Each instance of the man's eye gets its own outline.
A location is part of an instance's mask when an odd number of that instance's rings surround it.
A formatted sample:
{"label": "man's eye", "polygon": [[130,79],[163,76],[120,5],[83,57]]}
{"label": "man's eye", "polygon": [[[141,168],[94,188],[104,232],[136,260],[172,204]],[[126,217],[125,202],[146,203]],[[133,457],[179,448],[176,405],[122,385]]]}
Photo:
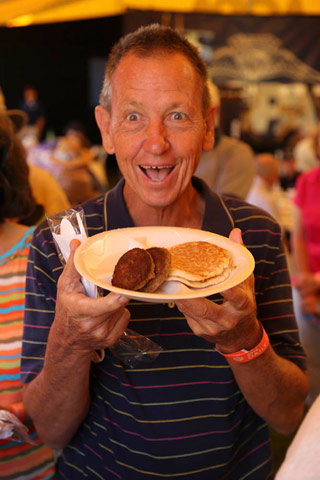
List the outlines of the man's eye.
{"label": "man's eye", "polygon": [[175,120],[182,120],[184,118],[184,114],[180,112],[175,112],[172,114],[172,118]]}
{"label": "man's eye", "polygon": [[134,122],[137,121],[138,117],[138,115],[136,114],[129,114],[128,117],[127,117],[130,122]]}

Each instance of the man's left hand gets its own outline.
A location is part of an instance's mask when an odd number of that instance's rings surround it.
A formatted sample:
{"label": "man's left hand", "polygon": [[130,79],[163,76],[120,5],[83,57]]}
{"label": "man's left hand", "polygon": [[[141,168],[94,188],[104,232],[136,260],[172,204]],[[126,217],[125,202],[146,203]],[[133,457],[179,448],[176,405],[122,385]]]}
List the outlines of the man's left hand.
{"label": "man's left hand", "polygon": [[[244,348],[250,349],[257,345],[261,336],[261,328],[256,316],[256,307],[254,285],[254,277],[252,273],[247,279],[238,285],[221,293],[223,300],[222,304],[218,304],[205,298],[189,299],[176,302],[178,308],[185,316],[190,327],[196,335],[202,337],[211,342],[219,345],[219,348],[226,353],[234,352]],[[233,229],[230,234],[229,238],[234,241],[242,244],[241,229]]]}

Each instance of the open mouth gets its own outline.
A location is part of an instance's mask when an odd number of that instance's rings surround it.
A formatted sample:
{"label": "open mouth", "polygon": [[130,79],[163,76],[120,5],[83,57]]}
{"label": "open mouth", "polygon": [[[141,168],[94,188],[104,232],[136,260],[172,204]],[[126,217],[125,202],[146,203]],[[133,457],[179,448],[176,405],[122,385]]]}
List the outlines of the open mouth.
{"label": "open mouth", "polygon": [[166,179],[172,171],[174,168],[174,166],[140,166],[140,168],[147,177],[151,180],[156,182],[160,182]]}

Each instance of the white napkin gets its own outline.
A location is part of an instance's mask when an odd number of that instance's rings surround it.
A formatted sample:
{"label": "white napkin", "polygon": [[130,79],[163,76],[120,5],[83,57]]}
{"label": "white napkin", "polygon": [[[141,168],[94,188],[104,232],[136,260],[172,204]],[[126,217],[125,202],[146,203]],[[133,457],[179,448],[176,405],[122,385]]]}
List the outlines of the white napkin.
{"label": "white napkin", "polygon": [[[66,218],[62,218],[60,226],[60,234],[53,232],[52,233],[55,241],[59,247],[65,261],[67,262],[70,254],[70,243],[72,239],[77,239],[82,243],[87,237],[87,236],[81,217],[79,213],[77,213],[76,216],[78,223],[79,228],[81,233],[77,234],[71,222]],[[81,281],[84,286],[87,296],[93,298],[97,297],[97,286],[83,277],[81,277]]]}

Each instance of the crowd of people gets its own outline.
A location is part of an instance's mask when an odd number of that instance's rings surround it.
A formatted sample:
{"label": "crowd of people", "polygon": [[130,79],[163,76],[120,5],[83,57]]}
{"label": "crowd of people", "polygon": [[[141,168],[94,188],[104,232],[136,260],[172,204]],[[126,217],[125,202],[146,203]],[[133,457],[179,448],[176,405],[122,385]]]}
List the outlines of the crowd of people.
{"label": "crowd of people", "polygon": [[[305,444],[317,453],[316,434],[319,428],[320,358],[317,352],[320,339],[320,254],[317,203],[320,179],[320,164],[295,161],[294,150],[287,177],[284,162],[275,152],[255,153],[248,144],[223,134],[219,125],[220,96],[197,49],[175,29],[151,24],[121,38],[109,55],[99,102],[94,112],[106,155],[115,155],[121,179],[110,188],[105,167],[97,158],[81,124],[67,124],[64,135],[50,142],[41,138],[46,119],[35,88],[28,86],[20,110],[9,111],[0,94],[0,367],[0,479],[14,480],[103,478],[108,479],[145,480],[157,477],[205,480],[271,479],[290,480],[297,471],[301,480],[318,479],[320,467],[306,468]],[[187,227],[216,233],[246,247],[255,259],[255,272],[237,286],[208,297],[188,298],[166,304],[137,301],[118,293],[105,291],[95,299],[87,296],[73,259],[80,242],[71,241],[68,263],[63,267],[46,217],[82,204],[89,236],[112,229],[149,226]],[[114,347],[128,327],[159,344],[161,352],[152,362],[129,367],[114,354]],[[302,424],[278,473],[274,472],[270,427],[286,436]],[[20,439],[15,430],[3,437],[9,423],[1,420],[1,412],[8,412],[29,430],[29,438]],[[320,128],[309,142],[317,163],[320,159]],[[280,205],[284,196],[290,207],[290,222],[286,222]],[[312,406],[301,424],[306,405]],[[95,351],[105,352],[93,362]]]}

